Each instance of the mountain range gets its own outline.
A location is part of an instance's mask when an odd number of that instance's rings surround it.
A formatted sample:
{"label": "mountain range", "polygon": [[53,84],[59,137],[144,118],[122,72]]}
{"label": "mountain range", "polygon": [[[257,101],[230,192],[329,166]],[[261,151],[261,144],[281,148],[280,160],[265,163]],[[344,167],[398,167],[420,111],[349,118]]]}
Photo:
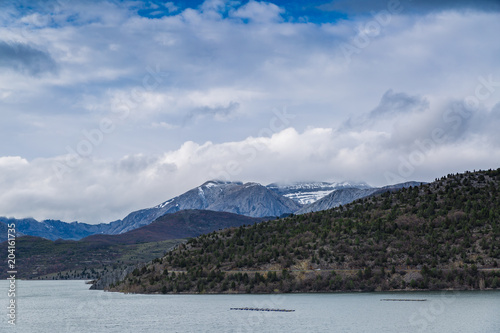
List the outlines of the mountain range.
{"label": "mountain range", "polygon": [[231,213],[253,217],[275,217],[290,214],[301,208],[301,205],[291,199],[277,194],[266,187],[257,183],[226,182],[224,181],[209,181],[181,195],[166,201],[154,207],[137,211],[132,213],[127,216],[107,233],[116,234],[126,232],[147,224],[164,215],[188,209],[208,210]]}
{"label": "mountain range", "polygon": [[[154,207],[134,211],[121,220],[114,221],[109,223],[91,224],[76,222],[69,223],[57,220],[48,220],[40,221],[30,218],[20,219],[0,217],[1,224],[15,223],[18,236],[25,235],[37,236],[53,240],[59,239],[78,240],[92,235],[101,234],[115,235],[122,234],[149,224],[162,216],[184,210],[207,210],[232,213],[257,218],[286,216],[292,214],[300,214],[332,208],[349,203],[357,199],[400,188],[419,185],[422,183],[412,182],[379,188],[371,187],[365,183],[358,183],[344,182],[339,183],[317,182],[299,182],[288,184],[273,183],[266,186],[251,182],[247,183],[212,180],[164,202]],[[0,241],[4,241],[7,237],[4,232],[0,237]]]}

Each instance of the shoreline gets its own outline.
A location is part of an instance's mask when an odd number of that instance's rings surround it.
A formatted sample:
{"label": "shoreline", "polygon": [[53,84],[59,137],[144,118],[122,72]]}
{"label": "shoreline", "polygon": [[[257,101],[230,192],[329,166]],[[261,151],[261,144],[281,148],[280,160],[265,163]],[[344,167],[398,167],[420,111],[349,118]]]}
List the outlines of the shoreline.
{"label": "shoreline", "polygon": [[364,291],[360,290],[348,291],[329,291],[331,292],[320,291],[300,292],[302,291],[285,292],[263,293],[244,293],[232,292],[218,293],[214,292],[194,293],[187,292],[173,293],[168,293],[164,294],[160,292],[150,293],[139,293],[120,291],[103,290],[106,292],[118,293],[136,295],[282,295],[305,294],[368,294],[370,293],[375,294],[392,293],[396,294],[411,293],[430,293],[435,292],[437,293],[448,292],[452,293],[457,292],[490,292],[495,291],[500,292],[500,288],[493,289],[492,287],[487,289],[446,289],[434,290],[412,289],[407,289],[376,291]]}

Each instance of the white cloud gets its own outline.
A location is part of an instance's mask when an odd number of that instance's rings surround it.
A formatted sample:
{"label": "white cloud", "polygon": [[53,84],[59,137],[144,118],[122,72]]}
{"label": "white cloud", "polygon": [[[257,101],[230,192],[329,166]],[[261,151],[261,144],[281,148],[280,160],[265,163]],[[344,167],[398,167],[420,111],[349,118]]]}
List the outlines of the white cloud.
{"label": "white cloud", "polygon": [[284,10],[274,4],[270,3],[259,2],[251,0],[246,4],[231,12],[231,16],[239,18],[248,19],[254,22],[261,23],[275,22],[283,20],[280,14],[284,13]]}
{"label": "white cloud", "polygon": [[5,157],[0,157],[0,167],[10,169],[16,169],[20,167],[24,166],[28,164],[28,161],[18,156],[3,156]]}
{"label": "white cloud", "polygon": [[172,2],[166,2],[164,5],[167,10],[168,10],[170,14],[171,13],[178,11],[180,9]]}

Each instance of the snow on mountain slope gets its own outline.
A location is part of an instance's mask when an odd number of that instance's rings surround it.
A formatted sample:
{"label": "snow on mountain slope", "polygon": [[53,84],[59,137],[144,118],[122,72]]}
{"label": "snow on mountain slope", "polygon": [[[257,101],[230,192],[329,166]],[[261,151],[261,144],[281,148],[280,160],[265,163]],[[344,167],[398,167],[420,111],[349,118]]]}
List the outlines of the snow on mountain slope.
{"label": "snow on mountain slope", "polygon": [[408,182],[404,183],[386,186],[379,188],[344,188],[336,189],[326,196],[317,201],[307,205],[295,212],[295,214],[301,214],[330,209],[338,206],[347,204],[359,199],[374,195],[375,195],[390,191],[396,191],[402,188],[413,186],[419,186],[425,183],[419,182]]}
{"label": "snow on mountain slope", "polygon": [[222,212],[227,212],[254,217],[258,217],[281,216],[285,214],[290,214],[301,208],[301,205],[289,198],[280,195],[257,183],[228,182],[215,180],[209,181],[181,195],[154,207],[133,212],[126,217],[110,231],[111,234],[123,233],[148,224],[163,215],[189,209],[206,210],[210,210]]}
{"label": "snow on mountain slope", "polygon": [[336,190],[347,188],[352,188],[367,189],[371,188],[369,185],[363,182],[341,182],[339,183],[335,182],[331,183],[327,182],[295,182],[290,184],[285,184],[275,183],[267,185],[268,188],[278,194],[291,199],[300,204],[305,205],[310,204],[319,200]]}

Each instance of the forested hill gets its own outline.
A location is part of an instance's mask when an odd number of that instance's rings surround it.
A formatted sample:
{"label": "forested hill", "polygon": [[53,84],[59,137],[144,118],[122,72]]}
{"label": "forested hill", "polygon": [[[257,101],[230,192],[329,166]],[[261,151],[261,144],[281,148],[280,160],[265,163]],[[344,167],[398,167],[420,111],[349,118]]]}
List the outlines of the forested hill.
{"label": "forested hill", "polygon": [[315,291],[441,289],[483,289],[500,288],[500,192],[500,169],[449,175],[432,183],[360,200],[343,207],[256,224],[251,226],[227,229],[192,239],[184,246],[134,272],[116,286],[112,286],[111,290],[143,293],[210,292],[238,292],[242,293],[277,292],[310,292]]}

